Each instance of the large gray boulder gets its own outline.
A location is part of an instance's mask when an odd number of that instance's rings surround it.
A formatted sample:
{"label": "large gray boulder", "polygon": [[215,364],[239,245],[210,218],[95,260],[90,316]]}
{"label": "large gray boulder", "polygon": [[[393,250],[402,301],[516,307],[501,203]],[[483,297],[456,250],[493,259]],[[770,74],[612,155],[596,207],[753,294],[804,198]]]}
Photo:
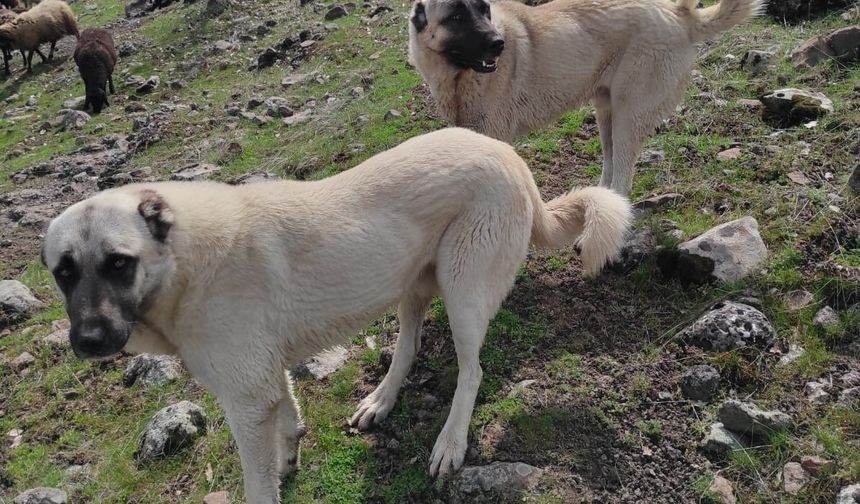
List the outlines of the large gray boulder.
{"label": "large gray boulder", "polygon": [[45,305],[35,297],[27,286],[16,280],[4,280],[0,282],[0,320],[5,319],[15,321],[28,316]]}
{"label": "large gray boulder", "polygon": [[758,231],[758,223],[753,217],[746,217],[716,226],[698,237],[678,245],[678,250],[681,255],[678,261],[683,261],[684,256],[693,256],[706,259],[713,262],[713,269],[709,272],[710,276],[725,282],[737,281],[755,272],[763,264],[767,257],[767,249]]}
{"label": "large gray boulder", "polygon": [[753,437],[766,437],[773,432],[790,429],[792,425],[792,418],[787,414],[778,410],[767,411],[759,408],[753,404],[734,400],[728,400],[721,405],[718,414],[719,419],[726,428],[736,433],[744,434]]}
{"label": "large gray boulder", "polygon": [[507,501],[518,501],[517,496],[535,485],[543,472],[541,469],[521,462],[495,462],[489,465],[469,467],[464,468],[452,483],[455,502],[498,502],[497,498],[503,498]]}
{"label": "large gray boulder", "polygon": [[27,490],[17,495],[13,500],[13,504],[66,504],[68,499],[66,492],[55,488],[41,487]]}
{"label": "large gray boulder", "polygon": [[762,349],[769,348],[778,334],[764,314],[755,308],[745,304],[728,301],[714,305],[711,309],[692,324],[681,331],[676,335],[676,339],[681,343],[695,346],[710,351],[728,351],[740,348],[751,347]]}
{"label": "large gray boulder", "polygon": [[133,456],[140,461],[149,461],[169,456],[190,445],[195,439],[204,434],[206,430],[205,417],[203,410],[195,404],[189,401],[182,401],[178,403],[159,410],[148,423],[141,437],[139,447]]}
{"label": "large gray boulder", "polygon": [[124,373],[124,385],[128,387],[138,383],[146,387],[159,386],[175,381],[180,377],[182,370],[182,366],[180,361],[177,357],[162,355],[140,354],[133,357],[129,362]]}

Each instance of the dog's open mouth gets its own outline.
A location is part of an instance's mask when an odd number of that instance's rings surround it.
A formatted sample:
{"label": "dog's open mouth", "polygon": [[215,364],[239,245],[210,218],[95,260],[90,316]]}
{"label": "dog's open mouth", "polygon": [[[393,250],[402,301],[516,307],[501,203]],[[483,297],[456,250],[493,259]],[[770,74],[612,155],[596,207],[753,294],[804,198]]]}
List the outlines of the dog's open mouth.
{"label": "dog's open mouth", "polygon": [[473,70],[480,73],[490,73],[496,71],[498,64],[498,57],[493,58],[476,60],[466,58],[463,54],[458,51],[449,51],[448,54],[450,60],[457,66],[461,68]]}

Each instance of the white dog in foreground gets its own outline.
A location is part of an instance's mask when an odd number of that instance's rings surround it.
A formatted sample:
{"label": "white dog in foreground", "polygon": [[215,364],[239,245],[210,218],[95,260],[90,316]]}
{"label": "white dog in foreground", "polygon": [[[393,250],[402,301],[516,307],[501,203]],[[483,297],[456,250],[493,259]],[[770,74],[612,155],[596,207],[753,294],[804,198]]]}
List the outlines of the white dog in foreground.
{"label": "white dog in foreground", "polygon": [[287,373],[283,372],[323,350],[343,343],[394,304],[399,304],[400,332],[392,364],[380,386],[361,403],[351,423],[363,429],[386,418],[419,349],[421,325],[432,296],[440,293],[445,303],[457,353],[459,373],[451,411],[431,453],[430,474],[444,474],[461,467],[466,449],[468,427],[482,374],[478,359],[487,326],[511,288],[530,244],[553,249],[576,243],[586,274],[594,274],[619,251],[631,217],[629,203],[608,188],[582,188],[543,204],[528,167],[509,145],[467,130],[448,129],[416,137],[337,176],[314,182],[281,181],[235,186],[207,182],[135,184],[102,192],[65,210],[49,225],[42,256],[61,290],[71,322],[70,340],[80,358],[101,358],[122,351],[179,354],[189,371],[221,402],[238,447],[244,473],[246,498],[250,504],[278,503],[279,476],[297,469],[303,424]]}

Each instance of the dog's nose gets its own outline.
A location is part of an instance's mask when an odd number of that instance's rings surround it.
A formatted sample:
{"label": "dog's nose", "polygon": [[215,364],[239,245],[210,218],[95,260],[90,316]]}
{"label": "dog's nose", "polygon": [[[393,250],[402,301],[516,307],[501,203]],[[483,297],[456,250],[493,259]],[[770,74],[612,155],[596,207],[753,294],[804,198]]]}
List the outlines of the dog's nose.
{"label": "dog's nose", "polygon": [[94,323],[84,323],[77,332],[76,338],[72,338],[75,345],[80,354],[91,356],[94,355],[100,355],[105,345],[107,332],[102,324]]}
{"label": "dog's nose", "polygon": [[503,52],[505,43],[503,39],[499,36],[495,36],[490,42],[490,50],[497,56]]}

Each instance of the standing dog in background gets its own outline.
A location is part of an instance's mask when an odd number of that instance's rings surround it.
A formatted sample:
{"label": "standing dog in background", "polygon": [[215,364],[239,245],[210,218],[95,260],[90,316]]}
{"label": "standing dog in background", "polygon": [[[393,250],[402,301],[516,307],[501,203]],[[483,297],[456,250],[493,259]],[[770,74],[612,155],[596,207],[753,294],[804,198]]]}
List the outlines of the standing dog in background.
{"label": "standing dog in background", "polygon": [[724,0],[716,6],[696,10],[697,0],[564,0],[557,0],[534,8],[511,0],[489,3],[485,0],[416,0],[411,14],[409,50],[410,60],[429,85],[441,115],[452,123],[508,142],[546,124],[591,99],[594,103],[604,156],[600,185],[626,195],[631,190],[634,165],[644,141],[681,100],[695,60],[695,45],[753,17],[761,8],[764,0]]}
{"label": "standing dog in background", "polygon": [[71,321],[70,338],[75,354],[82,358],[106,357],[122,351],[178,354],[193,374],[221,403],[240,453],[248,504],[277,504],[279,476],[297,469],[300,438],[305,429],[285,371],[323,350],[345,342],[398,302],[400,331],[390,369],[376,390],[362,401],[351,423],[364,430],[388,416],[419,348],[422,322],[433,295],[442,294],[456,349],[459,372],[451,410],[431,453],[430,474],[444,474],[461,467],[466,452],[468,427],[482,375],[478,356],[489,322],[508,293],[530,244],[551,249],[577,244],[586,274],[594,274],[619,251],[631,216],[626,199],[605,188],[582,188],[543,204],[528,167],[510,146],[467,130],[448,129],[416,137],[334,177],[312,182],[282,181],[235,186],[213,183],[174,182],[130,185],[109,190],[68,208],[50,224],[44,241],[43,260],[57,281]]}

